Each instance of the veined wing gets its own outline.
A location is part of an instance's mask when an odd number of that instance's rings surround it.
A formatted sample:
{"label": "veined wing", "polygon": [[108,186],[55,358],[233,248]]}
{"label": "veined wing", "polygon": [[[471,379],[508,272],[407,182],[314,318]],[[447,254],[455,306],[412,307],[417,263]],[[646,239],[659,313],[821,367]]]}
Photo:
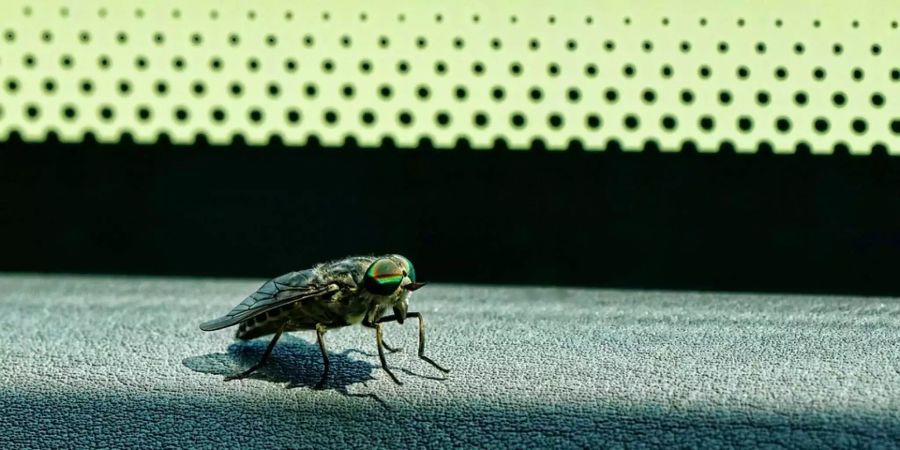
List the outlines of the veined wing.
{"label": "veined wing", "polygon": [[213,331],[231,326],[258,315],[291,303],[320,296],[331,293],[338,289],[333,285],[321,285],[312,283],[314,276],[312,269],[303,271],[288,273],[265,283],[254,293],[232,309],[229,313],[222,317],[202,323],[200,329],[206,331]]}

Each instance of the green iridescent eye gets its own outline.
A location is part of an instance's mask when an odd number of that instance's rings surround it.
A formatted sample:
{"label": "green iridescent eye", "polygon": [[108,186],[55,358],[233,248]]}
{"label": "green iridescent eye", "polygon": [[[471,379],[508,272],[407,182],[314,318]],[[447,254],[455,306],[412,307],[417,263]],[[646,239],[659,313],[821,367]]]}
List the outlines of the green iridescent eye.
{"label": "green iridescent eye", "polygon": [[390,295],[399,287],[404,277],[404,269],[391,259],[382,258],[371,264],[367,270],[364,279],[364,284],[367,291],[379,295]]}

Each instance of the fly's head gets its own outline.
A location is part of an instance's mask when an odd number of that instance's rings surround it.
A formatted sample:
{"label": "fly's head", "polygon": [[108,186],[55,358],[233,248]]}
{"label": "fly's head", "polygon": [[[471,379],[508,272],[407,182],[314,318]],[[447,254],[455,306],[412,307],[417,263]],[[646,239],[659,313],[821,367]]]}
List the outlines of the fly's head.
{"label": "fly's head", "polygon": [[408,304],[407,300],[409,293],[426,285],[417,281],[414,267],[408,259],[400,255],[390,255],[375,260],[366,271],[364,278],[364,288],[371,294],[384,298],[386,303],[390,303],[401,325],[406,317]]}

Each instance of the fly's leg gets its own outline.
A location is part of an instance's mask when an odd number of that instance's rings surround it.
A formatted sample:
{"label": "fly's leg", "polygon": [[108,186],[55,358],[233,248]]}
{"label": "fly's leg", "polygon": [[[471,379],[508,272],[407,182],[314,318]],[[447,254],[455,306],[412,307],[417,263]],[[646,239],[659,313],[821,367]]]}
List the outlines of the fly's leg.
{"label": "fly's leg", "polygon": [[324,369],[320,381],[316,384],[315,389],[320,389],[324,388],[329,373],[330,365],[329,359],[325,348],[324,337],[326,330],[325,326],[321,324],[316,325],[317,340],[321,353],[322,353]]}
{"label": "fly's leg", "polygon": [[[398,347],[396,348],[391,346],[382,339],[382,344],[386,350],[390,353],[395,353],[401,350],[402,349]],[[370,322],[369,322],[367,318],[362,321],[362,325],[373,329],[376,327]]]}
{"label": "fly's leg", "polygon": [[[416,312],[408,312],[406,317],[413,317],[418,319],[419,329],[419,341],[418,354],[419,358],[427,362],[437,369],[448,374],[450,369],[445,369],[429,358],[424,354],[425,350],[425,336],[424,319],[420,313]],[[379,325],[384,322],[393,321],[397,320],[396,315],[384,316],[375,322]]]}
{"label": "fly's leg", "polygon": [[286,321],[279,329],[268,345],[260,361],[248,369],[238,374],[226,376],[223,381],[230,381],[245,378],[263,366],[272,352],[276,344],[283,332],[287,323]]}
{"label": "fly's leg", "polygon": [[376,332],[376,340],[377,348],[379,356],[382,366],[384,370],[391,378],[397,385],[403,385],[397,378],[389,369],[386,363],[384,355],[383,343],[382,334],[382,326],[379,322],[374,325]]}

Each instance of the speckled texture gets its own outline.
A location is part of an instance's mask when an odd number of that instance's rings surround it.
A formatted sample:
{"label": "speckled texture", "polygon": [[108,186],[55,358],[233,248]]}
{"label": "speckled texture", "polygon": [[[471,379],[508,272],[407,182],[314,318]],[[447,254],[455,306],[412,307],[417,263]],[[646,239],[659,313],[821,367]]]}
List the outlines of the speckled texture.
{"label": "speckled texture", "polygon": [[273,363],[251,379],[225,383],[221,376],[252,364],[265,348],[265,339],[237,345],[230,329],[207,334],[197,329],[200,322],[222,314],[259,286],[261,281],[7,275],[0,278],[0,448],[21,447],[378,447],[467,446],[521,448],[553,447],[690,447],[887,448],[900,444],[900,301],[895,299],[706,294],[430,285],[413,295],[410,308],[424,313],[428,326],[428,355],[454,370],[447,378],[415,357],[415,321],[386,326],[386,340],[405,349],[387,358],[405,385],[396,387],[376,364],[373,330],[357,327],[328,332],[333,375],[325,391],[312,390],[322,368],[313,333],[292,333],[277,346]]}

